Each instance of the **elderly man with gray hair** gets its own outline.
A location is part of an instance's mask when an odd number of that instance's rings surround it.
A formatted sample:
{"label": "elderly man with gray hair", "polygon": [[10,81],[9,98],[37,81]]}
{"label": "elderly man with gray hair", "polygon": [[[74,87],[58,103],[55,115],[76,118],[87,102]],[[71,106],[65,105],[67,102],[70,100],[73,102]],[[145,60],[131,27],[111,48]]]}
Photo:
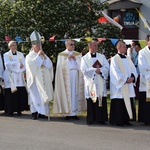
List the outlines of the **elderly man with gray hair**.
{"label": "elderly man with gray hair", "polygon": [[65,44],[66,48],[67,49],[58,54],[56,73],[55,80],[54,104],[53,107],[53,113],[57,114],[61,114],[66,117],[64,118],[67,120],[73,119],[78,120],[79,120],[78,116],[76,115],[78,114],[82,111],[85,110],[84,89],[83,86],[84,88],[83,76],[80,69],[81,55],[82,54],[76,51],[75,50],[75,42],[71,39],[67,39]]}
{"label": "elderly man with gray hair", "polygon": [[15,41],[11,41],[8,43],[9,51],[5,53],[4,54],[4,62],[5,66],[4,77],[5,98],[5,114],[6,112],[9,116],[13,116],[13,113],[16,112],[19,114],[17,115],[21,115],[21,111],[27,110],[29,109],[28,104],[28,99],[27,92],[25,86],[25,81],[24,77],[25,69],[25,60],[24,56],[22,52],[17,51],[17,45]]}

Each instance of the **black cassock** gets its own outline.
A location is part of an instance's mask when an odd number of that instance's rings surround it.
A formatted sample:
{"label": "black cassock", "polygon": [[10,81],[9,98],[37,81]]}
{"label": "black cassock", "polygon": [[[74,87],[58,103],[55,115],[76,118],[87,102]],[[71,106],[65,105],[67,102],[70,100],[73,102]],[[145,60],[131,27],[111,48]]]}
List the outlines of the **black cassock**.
{"label": "black cassock", "polygon": [[[109,120],[110,124],[117,124],[119,125],[128,124],[130,120],[129,117],[124,101],[124,99],[119,99],[115,98],[117,99],[111,99],[110,114],[110,118]],[[131,105],[131,109],[132,111],[133,117],[132,121],[136,121],[136,111],[135,107],[134,100],[133,98],[130,98]]]}
{"label": "black cassock", "polygon": [[10,114],[14,113],[12,112],[16,112],[20,113],[20,112],[25,110],[29,110],[28,99],[28,95],[26,90],[25,87],[17,87],[17,91],[13,93],[11,93],[11,89],[10,88],[6,88],[5,91],[5,113]]}
{"label": "black cassock", "polygon": [[4,110],[4,94],[2,86],[0,84],[0,111]]}
{"label": "black cassock", "polygon": [[139,92],[139,98],[138,113],[138,122],[144,122],[146,124],[150,124],[150,102],[146,102],[146,92]]}
{"label": "black cassock", "polygon": [[107,120],[108,122],[108,117],[107,106],[107,102],[106,97],[103,97],[102,100],[102,107],[99,106],[98,99],[97,100],[94,104],[91,98],[87,99],[87,124],[91,124],[95,122],[98,123],[102,123],[102,124],[106,122]]}

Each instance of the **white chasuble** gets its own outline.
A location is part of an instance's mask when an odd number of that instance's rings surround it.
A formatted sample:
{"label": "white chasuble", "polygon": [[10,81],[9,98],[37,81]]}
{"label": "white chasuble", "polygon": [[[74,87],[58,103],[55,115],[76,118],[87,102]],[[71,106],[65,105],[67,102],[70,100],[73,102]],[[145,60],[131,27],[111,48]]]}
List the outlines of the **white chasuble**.
{"label": "white chasuble", "polygon": [[[53,112],[54,114],[75,115],[80,112],[85,110],[86,106],[85,108],[84,92],[84,88],[83,76],[79,68],[81,59],[81,54],[75,51],[70,51],[66,50],[58,54],[56,73],[55,76],[55,88],[54,97]],[[74,55],[76,57],[76,61],[72,60],[74,59],[68,60],[68,56],[70,55]]]}
{"label": "white chasuble", "polygon": [[46,56],[46,58],[45,60],[43,59],[36,53],[31,50],[29,54],[26,57],[26,70],[27,86],[29,94],[29,96],[31,112],[36,112],[36,111],[41,114],[48,115],[50,110],[49,103],[53,98],[53,89],[52,85],[53,77],[53,68],[51,60]]}

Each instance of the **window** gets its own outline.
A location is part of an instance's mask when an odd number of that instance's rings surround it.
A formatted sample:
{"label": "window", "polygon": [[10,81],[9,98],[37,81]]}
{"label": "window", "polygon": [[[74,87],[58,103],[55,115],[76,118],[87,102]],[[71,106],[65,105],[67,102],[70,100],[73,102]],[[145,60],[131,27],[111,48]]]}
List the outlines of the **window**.
{"label": "window", "polygon": [[127,10],[124,12],[123,13],[122,18],[123,16],[123,20],[121,21],[123,21],[122,26],[123,24],[124,28],[138,28],[139,26],[139,17],[138,12],[134,9],[130,9],[132,10]]}

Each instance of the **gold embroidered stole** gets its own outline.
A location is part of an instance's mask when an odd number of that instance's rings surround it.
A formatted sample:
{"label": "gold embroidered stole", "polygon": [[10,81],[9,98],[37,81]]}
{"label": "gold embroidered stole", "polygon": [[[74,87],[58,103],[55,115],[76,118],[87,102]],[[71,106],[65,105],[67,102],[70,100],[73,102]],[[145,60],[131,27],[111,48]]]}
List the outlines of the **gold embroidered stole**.
{"label": "gold embroidered stole", "polygon": [[[123,96],[126,108],[130,119],[134,118],[133,117],[131,106],[130,98],[129,93],[129,89],[128,84],[124,84],[121,88],[121,89]],[[123,62],[119,55],[118,54],[114,56],[114,58],[118,65],[122,73],[126,75],[126,70],[125,70]],[[131,62],[130,58],[127,57],[129,63],[130,65],[130,60]],[[131,67],[131,66],[132,65],[128,66]]]}
{"label": "gold embroidered stole", "polygon": [[[98,89],[96,92],[96,84],[94,82],[88,81],[88,86],[90,94],[90,97],[95,104],[96,101],[98,96],[99,107],[100,106],[101,108],[102,104],[102,99],[104,87],[104,82],[102,77],[100,76],[102,75],[96,74],[98,82],[97,85],[98,83]],[[90,54],[89,56],[89,52],[86,56],[86,58],[85,58],[89,67],[92,67],[93,65],[93,63]],[[102,64],[102,57],[97,53],[98,56],[97,57],[98,61]],[[97,95],[96,93],[97,91]]]}
{"label": "gold embroidered stole", "polygon": [[[76,95],[78,95],[78,90],[79,86],[78,88],[79,84],[79,71],[76,75]],[[68,57],[70,55],[65,51],[62,52],[58,55]],[[73,51],[72,55],[76,56],[77,59],[78,57],[77,56],[81,55],[81,53],[74,51]],[[66,65],[66,69],[67,71],[67,67]],[[80,61],[81,61],[81,60],[80,59]]]}
{"label": "gold embroidered stole", "polygon": [[[70,55],[66,52],[64,51],[58,54],[61,56],[64,56],[68,57]],[[81,55],[81,53],[74,51],[72,55],[76,56]]]}
{"label": "gold embroidered stole", "polygon": [[[150,79],[147,79],[146,82],[146,102],[150,102]],[[150,52],[147,48],[146,50],[143,50],[143,53],[149,66],[150,66]],[[150,72],[150,70],[148,69],[145,71]]]}

